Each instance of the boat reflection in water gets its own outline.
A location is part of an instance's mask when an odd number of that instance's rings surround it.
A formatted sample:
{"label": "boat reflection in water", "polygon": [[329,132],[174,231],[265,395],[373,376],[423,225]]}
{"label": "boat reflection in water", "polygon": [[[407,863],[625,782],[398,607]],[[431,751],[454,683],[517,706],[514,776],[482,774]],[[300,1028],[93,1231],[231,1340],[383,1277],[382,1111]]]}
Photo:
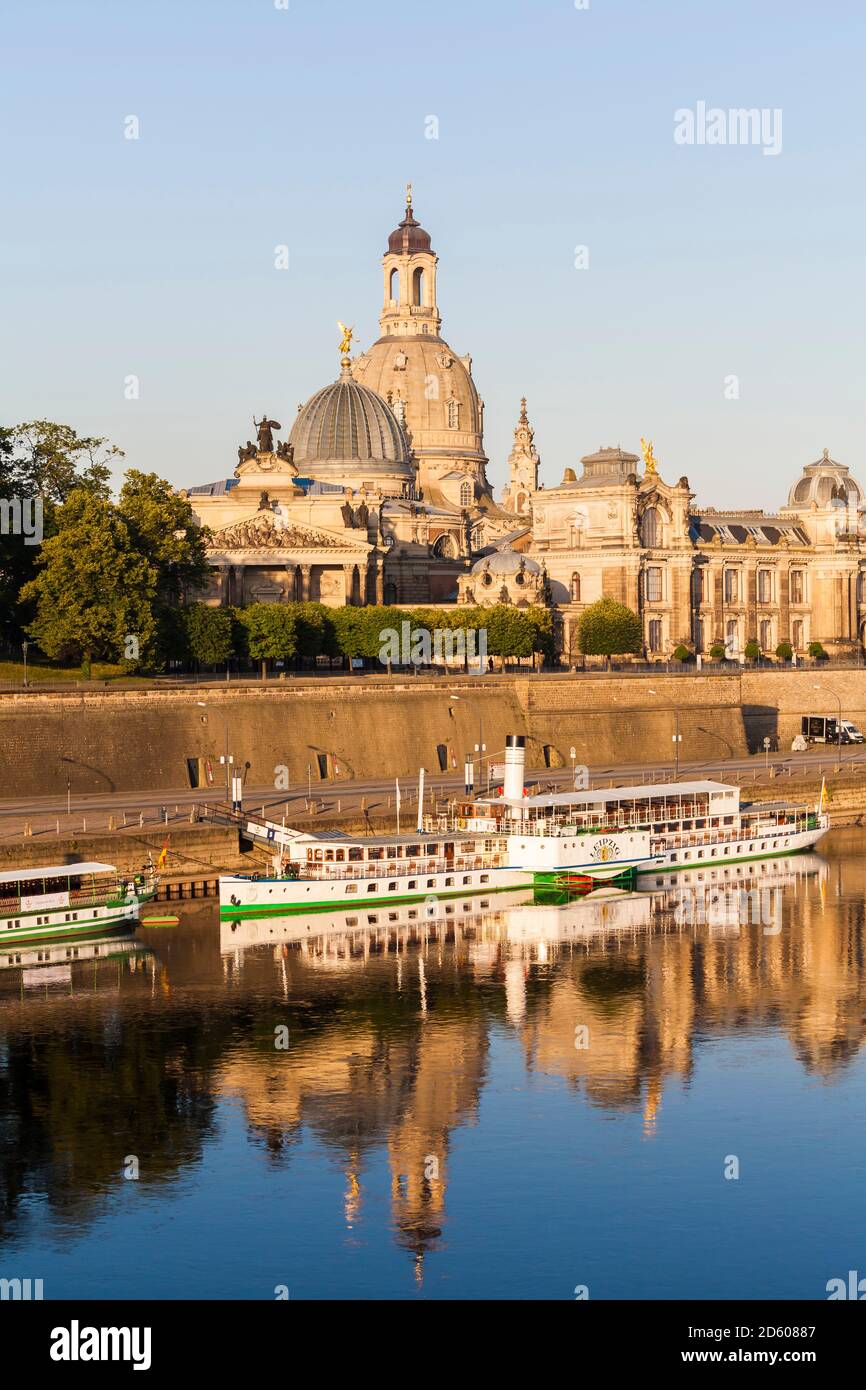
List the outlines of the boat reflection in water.
{"label": "boat reflection in water", "polygon": [[[754,1257],[741,1247],[742,1212],[723,1200],[705,1236],[708,1149],[730,1152],[726,1125],[734,1110],[739,1143],[761,1143],[777,1093],[796,1109],[796,1152],[778,1150],[803,1173],[828,1163],[840,1174],[859,1119],[856,1104],[835,1110],[833,1126],[821,1122],[827,1094],[857,1098],[866,1034],[866,869],[861,832],[839,832],[824,854],[701,870],[631,892],[602,887],[558,907],[535,903],[531,889],[346,912],[219,921],[213,901],[177,904],[182,926],[170,933],[141,929],[135,942],[80,943],[76,960],[57,942],[0,976],[0,1031],[10,1085],[0,1088],[0,1130],[14,1140],[0,1156],[0,1256],[11,1238],[21,1267],[44,1269],[55,1297],[67,1296],[83,1267],[94,1292],[125,1296],[267,1297],[278,1282],[298,1297],[406,1296],[416,1290],[453,1297],[567,1297],[575,1282],[574,1249],[557,1239],[550,1222],[577,1229],[598,1297],[643,1297],[663,1279],[663,1297],[750,1294]],[[815,1296],[802,1225],[782,1218],[778,1165],[752,1166],[754,1244],[784,1297]],[[821,1239],[841,1261],[855,1177],[822,1196]],[[159,1268],[127,1258],[136,1241],[161,1248]],[[133,1197],[121,1174],[125,1154],[144,1156]],[[633,1247],[652,1250],[652,1262],[622,1259],[626,1230]],[[277,1050],[274,1031],[285,1024],[291,1044]],[[589,1029],[591,1047],[576,1046],[576,1026]],[[65,1254],[53,1255],[52,1235],[62,1228]]]}
{"label": "boat reflection in water", "polygon": [[653,928],[701,927],[734,931],[749,923],[769,928],[779,920],[783,888],[805,878],[827,878],[828,864],[818,853],[807,853],[786,858],[685,873],[642,875],[637,892],[604,886],[551,903],[546,893],[541,901],[532,889],[516,889],[487,898],[474,896],[444,902],[432,896],[422,905],[396,904],[366,912],[352,911],[223,920],[220,924],[220,951],[233,955],[257,947],[297,948],[325,963],[390,949],[401,950],[432,940],[471,939],[507,949],[515,947],[546,960],[549,946],[591,939],[609,933],[636,933]]}
{"label": "boat reflection in water", "polygon": [[134,927],[126,929],[116,929],[101,936],[48,941],[26,945],[21,942],[0,954],[0,1004],[21,992],[35,993],[61,989],[66,996],[84,992],[92,994],[101,987],[111,988],[116,981],[117,969],[134,970],[142,963],[147,950],[135,936]]}

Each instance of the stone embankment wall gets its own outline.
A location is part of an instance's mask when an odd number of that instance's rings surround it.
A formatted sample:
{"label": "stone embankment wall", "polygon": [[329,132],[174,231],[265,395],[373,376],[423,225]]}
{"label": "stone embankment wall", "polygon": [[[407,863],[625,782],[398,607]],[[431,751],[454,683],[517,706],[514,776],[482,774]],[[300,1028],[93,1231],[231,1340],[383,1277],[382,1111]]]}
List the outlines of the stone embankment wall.
{"label": "stone embankment wall", "polygon": [[223,781],[218,759],[227,741],[250,786],[273,785],[278,767],[287,766],[290,785],[325,781],[415,776],[421,762],[430,772],[462,770],[464,754],[482,738],[492,758],[502,753],[507,733],[525,734],[529,767],[567,766],[572,745],[578,762],[597,766],[670,760],[678,721],[683,761],[719,761],[759,749],[766,734],[787,748],[804,712],[836,713],[838,693],[844,715],[866,726],[866,671],[829,672],[813,670],[717,675],[619,677],[615,675],[459,678],[296,679],[263,687],[229,686],[224,689],[162,688],[86,694],[0,695],[0,758],[2,798],[65,794],[68,776],[74,795],[142,790],[179,791],[190,787],[190,774],[204,778],[209,763],[215,787]]}

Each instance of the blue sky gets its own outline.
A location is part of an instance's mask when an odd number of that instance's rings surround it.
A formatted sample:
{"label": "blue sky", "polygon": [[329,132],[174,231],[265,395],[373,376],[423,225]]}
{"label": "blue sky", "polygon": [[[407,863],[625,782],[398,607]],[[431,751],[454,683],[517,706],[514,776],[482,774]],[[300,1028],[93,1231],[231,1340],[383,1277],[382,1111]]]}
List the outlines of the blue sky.
{"label": "blue sky", "polygon": [[[355,324],[365,345],[378,335],[382,253],[412,179],[416,211],[438,250],[443,334],[458,353],[470,352],[486,411],[486,441],[492,481],[501,487],[520,396],[526,394],[547,485],[601,443],[638,449],[641,434],[653,438],[663,477],[689,476],[699,505],[780,506],[800,468],[827,448],[865,482],[863,257],[864,181],[862,85],[866,11],[852,0],[728,0],[592,0],[586,12],[569,0],[447,0],[431,5],[329,0],[199,0],[122,5],[113,0],[10,0],[5,9],[0,145],[6,188],[0,288],[0,422],[46,416],[110,438],[126,450],[128,463],[189,485],[230,474],[255,411],[291,423],[298,403],[338,374],[337,318]],[[677,146],[674,111],[698,105],[782,109],[782,153],[772,158],[754,146]],[[289,245],[290,269],[274,269],[276,244]],[[140,400],[124,399],[124,379],[139,376]],[[138,116],[140,139],[124,139],[126,116]],[[577,245],[589,247],[589,269],[574,269]],[[725,399],[727,376],[739,377],[739,400]],[[425,139],[425,119],[438,117],[439,139]]]}

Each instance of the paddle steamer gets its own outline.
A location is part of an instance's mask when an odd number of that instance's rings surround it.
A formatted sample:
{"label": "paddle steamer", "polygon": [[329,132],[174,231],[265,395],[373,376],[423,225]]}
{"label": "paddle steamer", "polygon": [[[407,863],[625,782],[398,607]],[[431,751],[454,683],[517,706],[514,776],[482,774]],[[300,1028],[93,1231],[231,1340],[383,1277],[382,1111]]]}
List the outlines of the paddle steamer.
{"label": "paddle steamer", "polygon": [[553,892],[589,887],[601,880],[631,886],[639,873],[679,871],[792,854],[811,848],[830,828],[823,793],[816,808],[782,803],[741,804],[739,787],[709,780],[636,785],[528,796],[524,787],[525,739],[510,734],[506,751],[504,785],[498,794],[459,804],[449,816],[427,817],[413,836],[350,837],[338,832],[316,834],[284,829],[267,822],[249,822],[247,833],[267,845],[272,855],[271,873],[224,876],[219,880],[222,918],[296,912],[316,912],[364,903],[374,905],[532,887]]}

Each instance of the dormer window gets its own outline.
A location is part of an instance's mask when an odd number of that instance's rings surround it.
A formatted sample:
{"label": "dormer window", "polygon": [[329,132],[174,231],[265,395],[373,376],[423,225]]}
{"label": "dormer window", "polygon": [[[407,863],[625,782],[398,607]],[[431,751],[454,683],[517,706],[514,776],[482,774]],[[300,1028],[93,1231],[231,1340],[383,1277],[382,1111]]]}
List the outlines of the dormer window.
{"label": "dormer window", "polygon": [[470,507],[473,501],[473,486],[470,481],[466,481],[460,484],[460,507]]}

